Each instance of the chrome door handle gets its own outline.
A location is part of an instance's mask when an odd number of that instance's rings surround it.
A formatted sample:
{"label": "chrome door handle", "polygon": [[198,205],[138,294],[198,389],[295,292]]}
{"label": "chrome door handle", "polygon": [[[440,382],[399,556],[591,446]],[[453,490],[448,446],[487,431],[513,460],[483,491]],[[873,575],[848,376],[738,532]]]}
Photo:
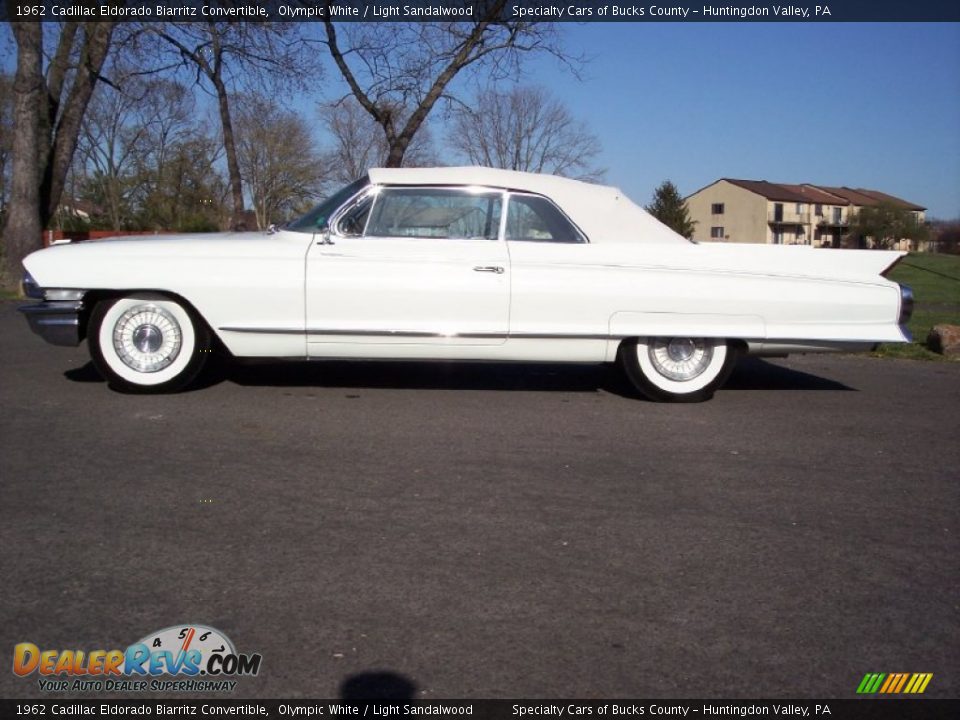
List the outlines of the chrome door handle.
{"label": "chrome door handle", "polygon": [[500,266],[476,266],[472,269],[476,272],[489,272],[497,274],[504,274],[504,268]]}

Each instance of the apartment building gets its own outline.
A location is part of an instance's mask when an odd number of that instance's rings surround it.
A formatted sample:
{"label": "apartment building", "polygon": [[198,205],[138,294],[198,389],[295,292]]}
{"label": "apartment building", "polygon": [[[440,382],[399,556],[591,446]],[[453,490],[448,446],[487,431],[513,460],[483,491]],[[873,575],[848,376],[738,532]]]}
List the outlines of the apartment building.
{"label": "apartment building", "polygon": [[[840,247],[849,227],[851,215],[863,208],[887,203],[909,210],[919,222],[923,222],[926,208],[875,190],[722,178],[690,195],[686,200],[691,219],[697,222],[693,238],[699,241],[810,245]],[[899,244],[904,249],[913,249],[911,239],[902,239]]]}

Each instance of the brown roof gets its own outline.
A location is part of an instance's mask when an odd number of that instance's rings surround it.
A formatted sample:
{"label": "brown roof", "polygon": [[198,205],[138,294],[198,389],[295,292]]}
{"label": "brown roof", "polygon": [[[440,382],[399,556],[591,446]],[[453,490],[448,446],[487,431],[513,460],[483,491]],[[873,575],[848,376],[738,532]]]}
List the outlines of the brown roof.
{"label": "brown roof", "polygon": [[926,210],[926,208],[902,199],[879,191],[860,188],[856,191],[863,195],[873,198],[879,203],[881,202],[888,203],[910,210],[915,210],[919,211]]}
{"label": "brown roof", "polygon": [[854,205],[868,207],[876,206],[882,203],[888,203],[901,208],[909,210],[921,211],[927,208],[894,196],[874,190],[860,188],[815,186],[819,189],[844,198]]}
{"label": "brown roof", "polygon": [[872,206],[878,204],[877,199],[854,189],[846,187],[840,187],[818,186],[818,188],[843,198],[852,204],[862,206]]}
{"label": "brown roof", "polygon": [[726,181],[760,195],[770,200],[774,200],[796,202],[808,202],[808,199],[802,193],[789,189],[787,186],[766,181],[742,180],[738,179],[722,178]]}
{"label": "brown roof", "polygon": [[797,192],[805,196],[807,202],[816,204],[835,205],[845,205],[849,204],[844,198],[828,192],[821,188],[808,184],[797,185],[781,184],[781,186]]}
{"label": "brown roof", "polygon": [[800,185],[762,181],[721,178],[724,180],[774,201],[803,202],[819,204],[841,205],[875,206],[881,203],[889,203],[910,210],[924,210],[927,208],[879,191],[860,188],[836,187],[815,185],[807,183]]}

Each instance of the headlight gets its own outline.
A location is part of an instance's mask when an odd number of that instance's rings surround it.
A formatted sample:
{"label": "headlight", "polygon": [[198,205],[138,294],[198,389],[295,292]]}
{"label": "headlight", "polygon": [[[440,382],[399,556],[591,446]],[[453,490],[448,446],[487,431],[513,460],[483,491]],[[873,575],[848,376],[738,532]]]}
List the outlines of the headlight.
{"label": "headlight", "polygon": [[900,291],[901,297],[899,318],[898,322],[902,325],[907,323],[910,319],[912,315],[914,307],[914,297],[912,289],[908,286],[904,285],[900,285]]}
{"label": "headlight", "polygon": [[87,290],[79,289],[53,288],[42,288],[28,271],[25,273],[21,282],[21,287],[24,295],[31,298],[44,300],[52,302],[75,301],[82,300]]}
{"label": "headlight", "polygon": [[44,294],[43,289],[39,287],[36,281],[29,272],[25,272],[21,284],[22,291],[25,296],[36,299],[44,299]]}
{"label": "headlight", "polygon": [[86,291],[75,289],[44,289],[44,298],[49,301],[77,301],[82,299]]}

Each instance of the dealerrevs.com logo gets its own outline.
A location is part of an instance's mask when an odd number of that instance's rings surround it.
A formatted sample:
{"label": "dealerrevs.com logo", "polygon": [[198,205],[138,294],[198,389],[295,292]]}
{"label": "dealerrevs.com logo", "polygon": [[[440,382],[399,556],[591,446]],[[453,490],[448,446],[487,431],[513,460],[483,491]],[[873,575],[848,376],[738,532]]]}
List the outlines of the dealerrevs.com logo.
{"label": "dealerrevs.com logo", "polygon": [[257,676],[260,667],[262,655],[237,653],[232,642],[223,633],[209,626],[193,624],[169,627],[150,634],[123,650],[70,650],[43,649],[30,642],[19,643],[14,647],[13,672],[20,677],[28,677],[36,673],[40,690],[45,692],[64,691],[126,692],[161,691],[187,692],[204,691],[234,691],[239,676]]}

